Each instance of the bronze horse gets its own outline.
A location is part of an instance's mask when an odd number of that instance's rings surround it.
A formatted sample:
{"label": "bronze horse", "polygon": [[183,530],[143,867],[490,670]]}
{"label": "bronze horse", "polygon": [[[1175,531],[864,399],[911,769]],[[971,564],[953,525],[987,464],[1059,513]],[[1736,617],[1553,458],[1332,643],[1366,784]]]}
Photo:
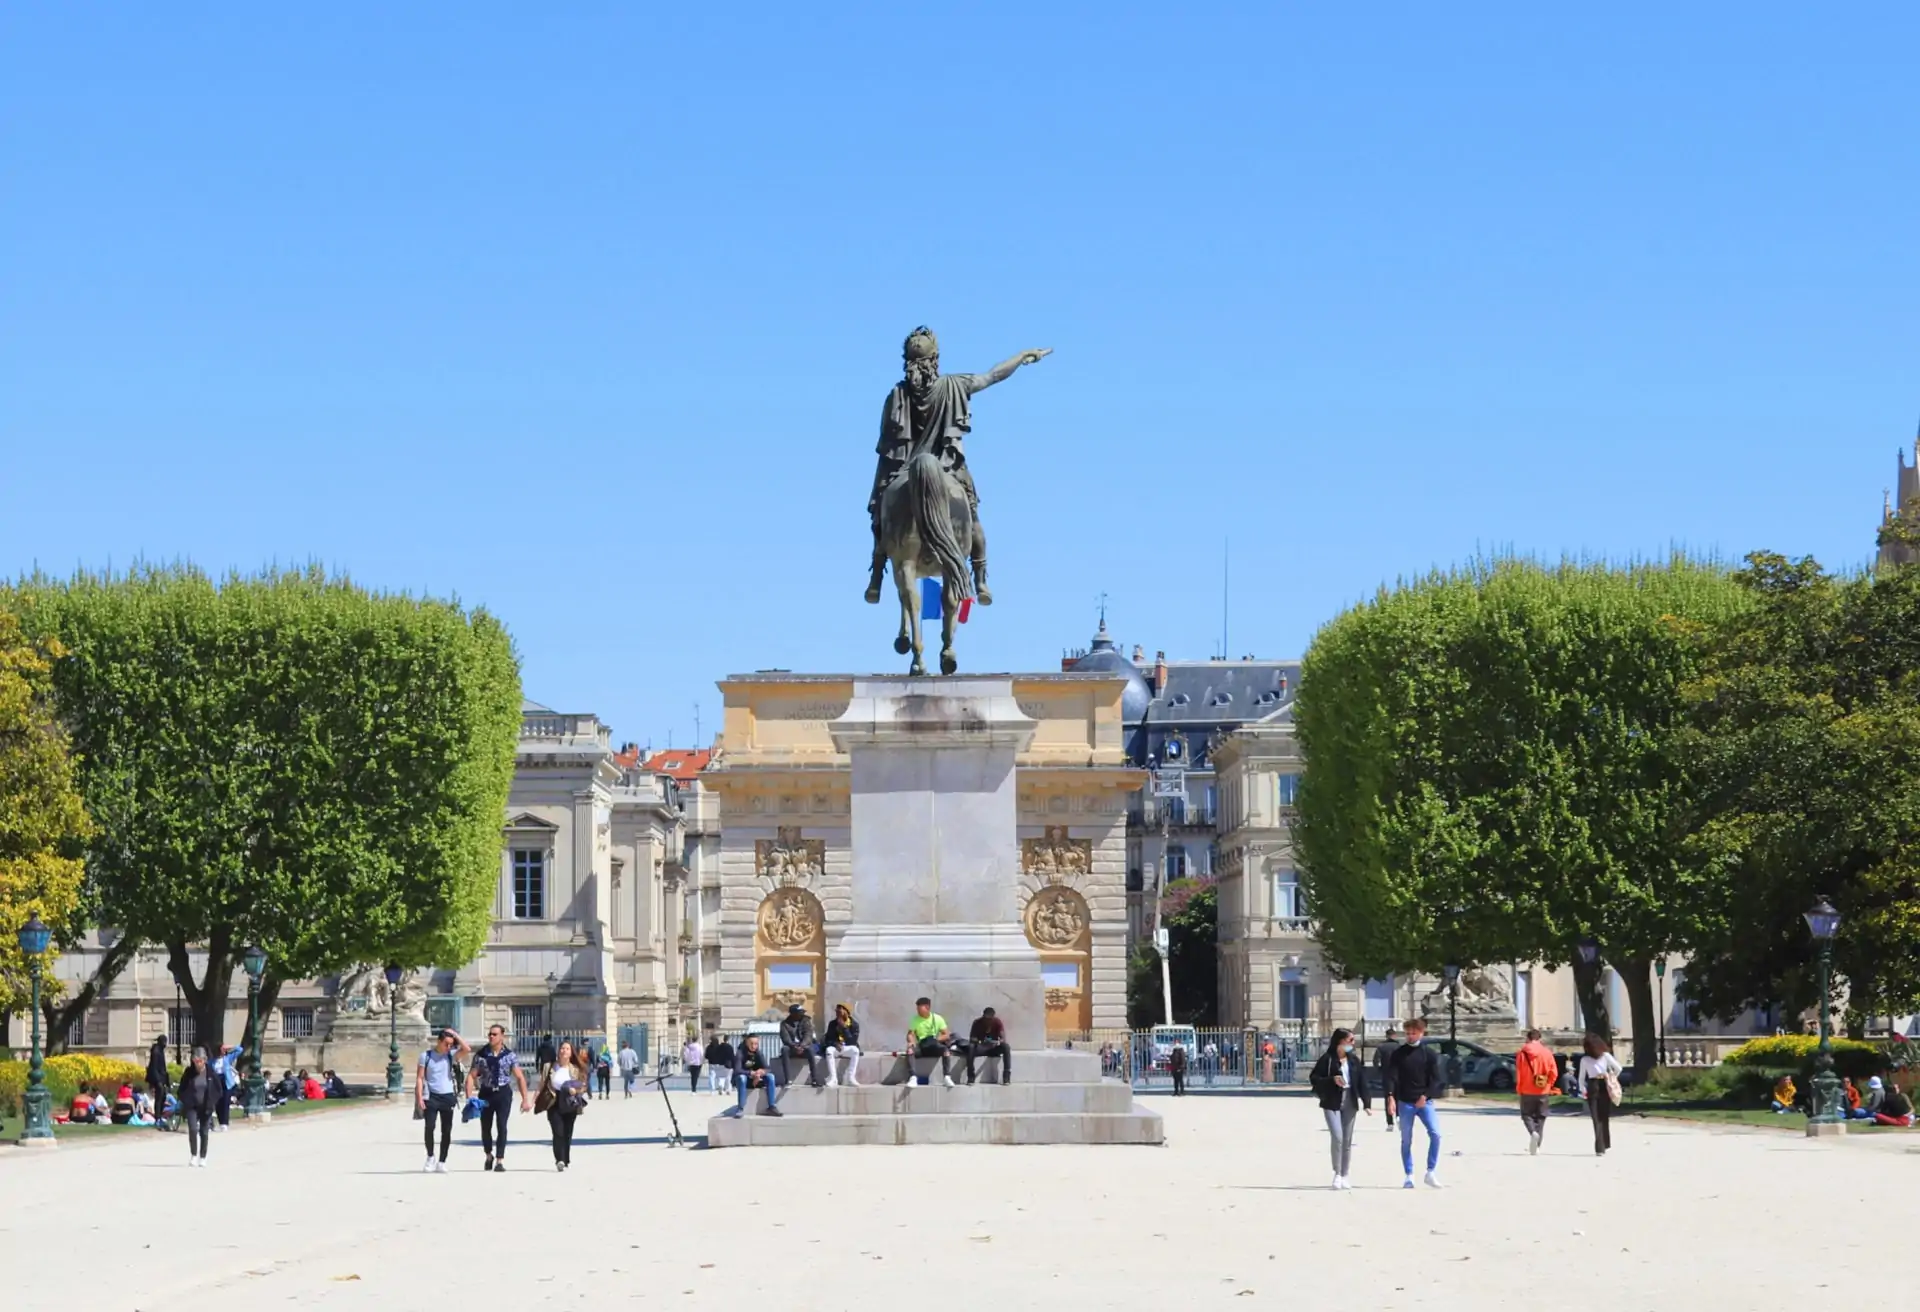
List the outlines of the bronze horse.
{"label": "bronze horse", "polygon": [[885,490],[881,504],[881,547],[891,565],[901,608],[900,630],[893,646],[898,653],[912,652],[910,675],[924,675],[919,582],[923,576],[941,579],[942,599],[940,671],[952,675],[958,667],[953,648],[954,629],[960,604],[976,595],[970,565],[973,520],[966,493],[931,451],[922,449],[913,454]]}

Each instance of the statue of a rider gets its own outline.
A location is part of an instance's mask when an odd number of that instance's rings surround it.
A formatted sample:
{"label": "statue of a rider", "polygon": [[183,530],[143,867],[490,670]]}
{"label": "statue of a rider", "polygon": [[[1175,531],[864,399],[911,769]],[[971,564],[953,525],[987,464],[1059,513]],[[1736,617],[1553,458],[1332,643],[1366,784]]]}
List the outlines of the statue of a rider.
{"label": "statue of a rider", "polygon": [[885,403],[877,449],[878,460],[868,507],[874,540],[866,602],[878,604],[886,561],[881,545],[880,509],[884,492],[916,449],[929,449],[964,490],[973,515],[971,569],[979,603],[992,604],[987,584],[986,539],[978,516],[978,495],[966,460],[963,442],[970,429],[970,399],[973,394],[1008,378],[1021,366],[1035,363],[1050,352],[1050,347],[1024,351],[981,374],[940,374],[938,342],[930,329],[922,325],[911,332],[903,345],[904,379],[892,388]]}

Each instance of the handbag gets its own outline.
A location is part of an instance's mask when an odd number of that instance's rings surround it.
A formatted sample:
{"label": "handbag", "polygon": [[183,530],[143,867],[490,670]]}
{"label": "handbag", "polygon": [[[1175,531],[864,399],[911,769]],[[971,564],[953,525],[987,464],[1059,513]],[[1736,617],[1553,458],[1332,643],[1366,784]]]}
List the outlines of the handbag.
{"label": "handbag", "polygon": [[585,1090],[576,1084],[569,1084],[559,1092],[560,1110],[565,1114],[578,1116],[588,1108],[589,1099]]}
{"label": "handbag", "polygon": [[1617,1073],[1610,1070],[1606,1075],[1606,1084],[1608,1096],[1611,1103],[1616,1106],[1620,1105],[1623,1100],[1623,1089]]}

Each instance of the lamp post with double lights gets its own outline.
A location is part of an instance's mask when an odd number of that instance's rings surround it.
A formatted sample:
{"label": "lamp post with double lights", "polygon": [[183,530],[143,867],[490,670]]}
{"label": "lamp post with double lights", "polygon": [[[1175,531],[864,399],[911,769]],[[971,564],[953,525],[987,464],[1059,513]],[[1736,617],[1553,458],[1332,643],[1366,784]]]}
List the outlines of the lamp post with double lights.
{"label": "lamp post with double lights", "polygon": [[390,1098],[398,1096],[402,1089],[404,1072],[399,1060],[397,1042],[398,987],[404,974],[402,966],[390,962],[383,971],[384,977],[389,986],[388,1001],[390,1025],[389,1059],[386,1070],[386,1096]]}
{"label": "lamp post with double lights", "polygon": [[243,954],[243,966],[249,978],[249,1010],[251,1046],[244,1054],[250,1066],[244,1085],[244,1115],[250,1120],[267,1121],[269,1117],[266,1105],[266,1088],[261,1059],[262,1035],[259,1017],[258,1002],[261,979],[267,964],[267,953],[257,943],[248,947]]}
{"label": "lamp post with double lights", "polygon": [[40,985],[42,974],[42,958],[50,945],[51,931],[34,912],[17,933],[17,942],[28,963],[31,982],[31,1051],[27,1085],[23,1094],[24,1128],[19,1142],[22,1146],[51,1148],[59,1146],[52,1127],[50,1092],[46,1089],[40,1029]]}
{"label": "lamp post with double lights", "polygon": [[1840,1082],[1834,1070],[1829,1013],[1831,958],[1832,945],[1842,917],[1825,896],[1821,896],[1804,916],[1819,950],[1819,1044],[1813,1080],[1813,1109],[1808,1121],[1807,1134],[1811,1137],[1844,1133],[1846,1128]]}
{"label": "lamp post with double lights", "polygon": [[[1578,942],[1576,952],[1580,963],[1587,968],[1594,981],[1594,992],[1597,997],[1600,991],[1598,984],[1597,969],[1600,957],[1600,946],[1597,940],[1590,936],[1584,936]],[[1584,1017],[1588,1029],[1593,1030],[1593,1016]],[[1611,1018],[1609,1014],[1606,1029],[1611,1029]],[[1603,1010],[1605,1001],[1603,997]]]}

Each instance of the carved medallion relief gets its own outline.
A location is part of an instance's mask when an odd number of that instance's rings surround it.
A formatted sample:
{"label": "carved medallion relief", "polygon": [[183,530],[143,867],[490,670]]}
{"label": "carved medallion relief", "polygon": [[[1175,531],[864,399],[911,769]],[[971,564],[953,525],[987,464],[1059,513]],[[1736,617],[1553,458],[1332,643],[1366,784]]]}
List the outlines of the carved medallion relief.
{"label": "carved medallion relief", "polygon": [[763,950],[776,953],[804,953],[817,950],[823,935],[824,919],[820,903],[803,888],[785,887],[774,891],[761,904],[758,915],[758,937]]}
{"label": "carved medallion relief", "polygon": [[1024,917],[1027,936],[1034,946],[1046,952],[1078,952],[1086,949],[1090,918],[1086,901],[1076,892],[1066,887],[1052,886],[1038,891],[1029,902]]}

